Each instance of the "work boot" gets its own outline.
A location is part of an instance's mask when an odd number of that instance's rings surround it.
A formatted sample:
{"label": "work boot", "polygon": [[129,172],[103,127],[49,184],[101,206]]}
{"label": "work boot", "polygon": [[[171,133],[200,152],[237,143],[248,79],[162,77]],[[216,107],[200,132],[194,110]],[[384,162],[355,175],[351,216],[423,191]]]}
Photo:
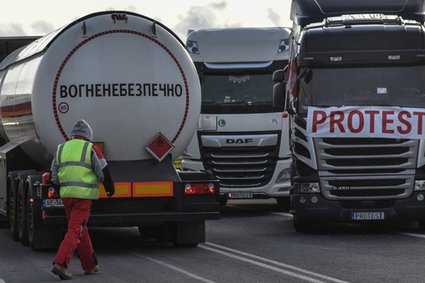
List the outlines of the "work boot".
{"label": "work boot", "polygon": [[91,275],[96,273],[99,272],[100,268],[99,265],[96,265],[96,266],[90,269],[86,270],[85,270],[84,274],[87,275]]}
{"label": "work boot", "polygon": [[55,263],[52,269],[52,273],[56,275],[58,275],[61,280],[68,280],[72,279],[72,274],[68,271],[66,267],[62,265]]}

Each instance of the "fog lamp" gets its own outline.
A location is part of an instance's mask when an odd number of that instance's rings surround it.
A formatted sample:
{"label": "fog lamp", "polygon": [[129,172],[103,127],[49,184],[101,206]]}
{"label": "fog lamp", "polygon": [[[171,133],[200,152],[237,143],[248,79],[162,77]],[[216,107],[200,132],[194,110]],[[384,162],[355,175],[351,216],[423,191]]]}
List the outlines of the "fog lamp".
{"label": "fog lamp", "polygon": [[425,190],[425,180],[416,180],[415,182],[415,186],[414,190],[417,191],[421,191]]}
{"label": "fog lamp", "polygon": [[280,183],[285,182],[289,180],[290,180],[291,176],[291,169],[289,168],[282,170],[279,174],[276,180],[276,183]]}

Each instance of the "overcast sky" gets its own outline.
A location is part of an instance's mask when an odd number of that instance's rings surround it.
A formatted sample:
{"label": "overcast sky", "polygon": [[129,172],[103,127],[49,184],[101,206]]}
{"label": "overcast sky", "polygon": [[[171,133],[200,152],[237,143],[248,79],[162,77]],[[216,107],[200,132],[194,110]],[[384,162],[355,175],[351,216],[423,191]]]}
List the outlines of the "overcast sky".
{"label": "overcast sky", "polygon": [[292,26],[289,17],[289,11],[291,0],[263,0],[259,1],[237,0],[67,0],[2,0],[3,4],[0,19],[0,36],[9,35],[43,35],[65,25],[78,18],[94,12],[109,10],[126,10],[138,13],[154,19],[162,23],[171,29],[184,41],[188,29],[227,27],[247,27]]}

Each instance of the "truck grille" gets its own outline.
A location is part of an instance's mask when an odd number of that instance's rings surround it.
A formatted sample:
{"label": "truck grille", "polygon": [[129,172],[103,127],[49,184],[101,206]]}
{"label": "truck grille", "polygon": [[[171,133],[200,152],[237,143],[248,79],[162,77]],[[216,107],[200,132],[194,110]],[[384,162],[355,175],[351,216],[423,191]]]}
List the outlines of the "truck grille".
{"label": "truck grille", "polygon": [[390,199],[407,197],[413,192],[414,184],[414,177],[418,146],[418,140],[394,139],[366,138],[317,138],[315,141],[315,147],[317,156],[321,186],[324,196],[329,199]]}
{"label": "truck grille", "polygon": [[276,165],[278,153],[278,134],[273,135],[273,142],[276,145],[261,146],[261,144],[256,146],[248,146],[215,147],[202,146],[203,163],[205,170],[210,170],[219,181],[221,187],[230,188],[250,188],[264,186],[270,182]]}

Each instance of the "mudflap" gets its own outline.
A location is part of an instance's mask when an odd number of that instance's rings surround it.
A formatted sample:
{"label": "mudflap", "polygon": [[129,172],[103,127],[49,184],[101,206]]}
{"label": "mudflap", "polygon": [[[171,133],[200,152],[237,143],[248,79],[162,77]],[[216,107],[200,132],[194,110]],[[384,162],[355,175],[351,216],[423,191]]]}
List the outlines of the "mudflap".
{"label": "mudflap", "polygon": [[54,250],[58,248],[64,236],[64,233],[61,228],[57,227],[37,227],[33,237],[32,241],[30,241],[30,245],[32,249],[37,251],[40,250]]}
{"label": "mudflap", "polygon": [[30,247],[34,250],[49,250],[58,248],[64,236],[64,232],[61,226],[48,226],[44,225],[41,218],[42,212],[42,199],[37,196],[37,190],[42,188],[39,188],[41,179],[41,174],[28,176],[28,199],[27,220],[28,242]]}

